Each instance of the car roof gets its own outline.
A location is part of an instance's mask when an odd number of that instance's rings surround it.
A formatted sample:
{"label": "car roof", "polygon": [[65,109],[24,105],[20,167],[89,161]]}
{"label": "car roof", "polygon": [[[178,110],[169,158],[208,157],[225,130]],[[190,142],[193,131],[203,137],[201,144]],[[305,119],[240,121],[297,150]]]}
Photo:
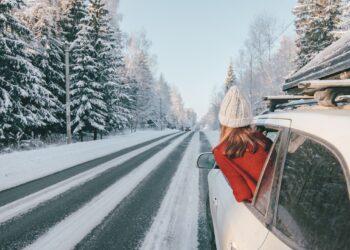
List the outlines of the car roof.
{"label": "car roof", "polygon": [[320,139],[328,145],[340,152],[347,165],[348,171],[350,171],[350,110],[343,110],[332,108],[334,109],[316,110],[300,110],[273,112],[255,117],[256,120],[263,119],[271,119],[271,123],[274,124],[273,119],[291,120],[290,126],[292,128],[314,136],[315,137]]}

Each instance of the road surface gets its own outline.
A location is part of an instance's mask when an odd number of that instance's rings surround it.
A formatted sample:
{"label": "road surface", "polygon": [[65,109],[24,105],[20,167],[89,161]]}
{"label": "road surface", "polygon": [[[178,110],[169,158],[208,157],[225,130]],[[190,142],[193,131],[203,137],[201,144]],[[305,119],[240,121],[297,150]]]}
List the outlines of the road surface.
{"label": "road surface", "polygon": [[196,158],[200,151],[210,151],[211,147],[204,133],[200,132],[188,132],[171,134],[137,144],[107,155],[66,169],[58,172],[0,192],[0,249],[144,249],[216,249],[207,203],[208,186],[207,181],[207,171],[199,170],[195,167]]}

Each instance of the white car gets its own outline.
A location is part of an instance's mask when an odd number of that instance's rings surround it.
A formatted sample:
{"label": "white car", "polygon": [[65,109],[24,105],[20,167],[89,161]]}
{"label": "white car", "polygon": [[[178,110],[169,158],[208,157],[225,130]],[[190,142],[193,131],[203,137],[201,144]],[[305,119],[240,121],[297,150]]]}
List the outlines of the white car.
{"label": "white car", "polygon": [[[345,105],[341,108],[324,108],[316,105],[308,108],[268,113],[255,117],[253,124],[274,142],[267,159],[252,203],[245,202],[237,203],[228,182],[217,165],[208,174],[210,210],[212,217],[217,249],[229,250],[234,249],[264,249],[268,250],[299,249],[350,249],[350,112],[349,105]],[[204,153],[198,159],[198,168],[210,168],[210,153]]]}

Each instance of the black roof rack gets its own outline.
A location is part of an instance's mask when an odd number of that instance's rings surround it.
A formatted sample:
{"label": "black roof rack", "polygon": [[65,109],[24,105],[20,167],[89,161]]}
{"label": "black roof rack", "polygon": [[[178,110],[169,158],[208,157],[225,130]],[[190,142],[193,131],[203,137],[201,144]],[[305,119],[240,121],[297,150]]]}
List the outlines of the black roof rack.
{"label": "black roof rack", "polygon": [[269,113],[275,111],[273,110],[280,109],[291,108],[303,105],[319,105],[325,107],[336,107],[338,103],[350,103],[350,80],[349,79],[345,80],[317,80],[305,81],[298,83],[298,87],[301,91],[303,95],[292,95],[270,96],[264,97],[263,100],[268,102]]}

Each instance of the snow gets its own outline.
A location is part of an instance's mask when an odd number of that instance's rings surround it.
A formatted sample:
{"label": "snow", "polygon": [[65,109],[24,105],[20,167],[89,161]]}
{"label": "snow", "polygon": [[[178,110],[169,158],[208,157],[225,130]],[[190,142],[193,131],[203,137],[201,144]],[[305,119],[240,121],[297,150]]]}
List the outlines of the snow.
{"label": "snow", "polygon": [[220,131],[216,130],[205,130],[204,132],[208,139],[210,143],[213,148],[219,143],[220,133]]}
{"label": "snow", "polygon": [[175,249],[197,249],[197,239],[199,192],[198,186],[199,182],[198,170],[195,166],[197,157],[199,153],[199,133],[196,133],[192,139],[175,175],[172,180],[166,195],[156,216],[151,227],[146,236],[142,244],[141,249],[150,250]]}
{"label": "snow", "polygon": [[26,247],[25,249],[72,249],[77,244],[94,228],[101,223],[104,218],[127,196],[131,193],[133,189],[165,159],[182,141],[188,135],[186,134],[181,136],[165,148],[135,169],[127,175],[105,190],[80,209],[72,214],[62,221],[54,226],[49,231],[39,238],[32,244]]}
{"label": "snow", "polygon": [[10,154],[0,155],[0,191],[22,184],[27,182],[62,170],[87,161],[118,151],[124,148],[132,146],[164,135],[176,132],[175,130],[153,131],[139,131],[132,134],[120,135],[107,139],[97,141],[83,142],[29,151],[21,152],[15,152]]}
{"label": "snow", "polygon": [[79,174],[53,185],[32,194],[20,199],[0,207],[0,224],[14,217],[24,213],[30,209],[35,207],[41,203],[48,200],[53,198],[58,195],[76,186],[81,185],[97,176],[101,173],[113,167],[120,165],[128,160],[157,145],[177,135],[173,135],[157,141],[146,146],[123,155],[119,157],[100,165],[92,169]]}

